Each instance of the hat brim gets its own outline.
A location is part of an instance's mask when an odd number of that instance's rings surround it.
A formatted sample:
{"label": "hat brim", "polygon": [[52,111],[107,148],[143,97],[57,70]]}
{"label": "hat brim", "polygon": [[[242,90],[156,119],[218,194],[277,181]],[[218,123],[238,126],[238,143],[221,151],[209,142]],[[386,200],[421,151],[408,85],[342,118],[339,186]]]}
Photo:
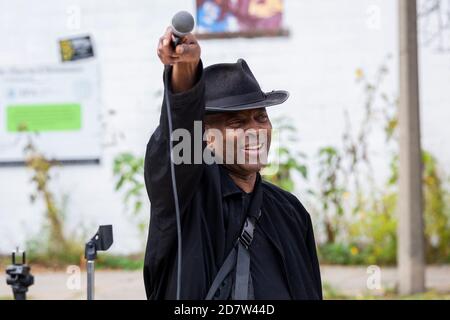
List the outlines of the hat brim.
{"label": "hat brim", "polygon": [[281,104],[287,100],[289,96],[289,92],[282,90],[275,90],[265,94],[265,99],[261,101],[239,105],[228,106],[214,107],[206,107],[205,110],[207,113],[230,112],[253,109],[268,107]]}

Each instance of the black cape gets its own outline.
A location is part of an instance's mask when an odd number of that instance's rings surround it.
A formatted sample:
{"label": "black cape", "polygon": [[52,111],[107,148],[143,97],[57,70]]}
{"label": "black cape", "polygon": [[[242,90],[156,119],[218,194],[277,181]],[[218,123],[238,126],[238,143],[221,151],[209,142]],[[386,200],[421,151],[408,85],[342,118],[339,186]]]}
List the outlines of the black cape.
{"label": "black cape", "polygon": [[[236,195],[241,192],[219,164],[181,164],[175,166],[178,193],[181,215],[183,253],[182,260],[182,276],[181,299],[204,299],[215,276],[232,247],[233,242],[239,234],[240,224],[230,225],[228,216],[242,209],[242,203]],[[280,267],[280,278],[284,279],[290,299],[322,299],[321,279],[310,215],[295,196],[263,180],[258,176],[252,201],[258,202],[251,207],[261,207],[261,217],[256,227],[255,242],[265,244],[260,246],[252,244],[250,252],[252,262],[258,260],[261,248],[272,248],[276,262]],[[144,279],[147,299],[176,299],[176,261],[177,243],[176,222],[170,172],[169,141],[166,107],[164,99],[159,125],[153,134],[147,146],[145,161],[145,182],[151,205],[151,215],[144,267]],[[193,88],[185,92],[172,94],[169,86],[169,97],[171,104],[173,129],[182,128],[190,131],[194,147],[194,121],[201,121],[205,114],[203,67],[200,61],[198,72],[199,78]],[[270,280],[263,284],[255,284],[255,298],[277,297],[276,293],[271,293]],[[246,216],[242,215],[238,218],[242,223]],[[199,145],[204,148],[204,143]]]}

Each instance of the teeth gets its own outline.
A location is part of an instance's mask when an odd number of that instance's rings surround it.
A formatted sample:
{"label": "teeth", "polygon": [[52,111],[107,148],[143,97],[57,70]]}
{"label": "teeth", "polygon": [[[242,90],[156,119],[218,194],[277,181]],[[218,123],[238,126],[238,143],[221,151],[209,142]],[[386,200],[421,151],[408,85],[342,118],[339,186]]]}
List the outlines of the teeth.
{"label": "teeth", "polygon": [[255,146],[249,146],[244,149],[248,150],[257,150],[261,148],[262,148],[263,144],[264,143],[261,143]]}

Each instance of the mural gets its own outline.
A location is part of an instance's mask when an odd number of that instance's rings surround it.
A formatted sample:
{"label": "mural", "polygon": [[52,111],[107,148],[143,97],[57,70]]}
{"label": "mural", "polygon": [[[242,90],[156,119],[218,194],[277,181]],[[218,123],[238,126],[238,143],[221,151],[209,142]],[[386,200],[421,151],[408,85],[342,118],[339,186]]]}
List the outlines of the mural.
{"label": "mural", "polygon": [[283,0],[197,0],[197,26],[199,34],[240,33],[262,33],[266,32],[271,33],[275,33],[282,30]]}

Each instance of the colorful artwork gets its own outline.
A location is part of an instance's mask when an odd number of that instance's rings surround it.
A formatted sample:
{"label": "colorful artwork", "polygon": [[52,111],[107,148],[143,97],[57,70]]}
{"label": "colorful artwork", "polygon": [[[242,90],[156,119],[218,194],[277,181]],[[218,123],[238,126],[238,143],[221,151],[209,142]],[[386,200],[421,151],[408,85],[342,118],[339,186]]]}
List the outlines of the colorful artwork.
{"label": "colorful artwork", "polygon": [[197,0],[197,26],[199,34],[230,33],[269,32],[276,32],[282,29],[283,0]]}

